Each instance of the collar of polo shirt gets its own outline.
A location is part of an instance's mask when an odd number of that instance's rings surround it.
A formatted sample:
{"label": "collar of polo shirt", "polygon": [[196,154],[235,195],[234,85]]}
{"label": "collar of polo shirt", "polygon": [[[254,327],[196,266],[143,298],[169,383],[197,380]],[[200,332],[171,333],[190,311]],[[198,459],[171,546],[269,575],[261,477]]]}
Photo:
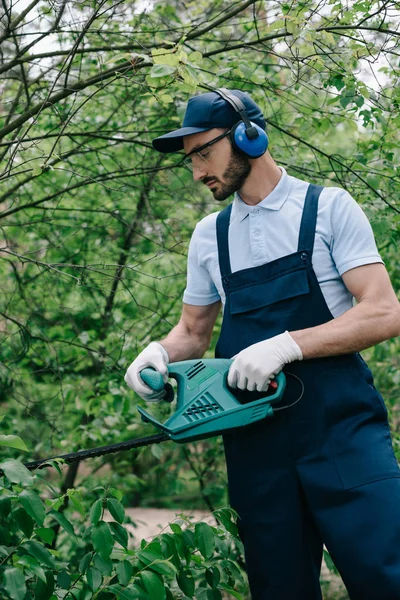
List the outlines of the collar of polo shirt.
{"label": "collar of polo shirt", "polygon": [[241,198],[238,192],[235,193],[235,196],[232,209],[232,219],[235,215],[241,221],[247,217],[252,212],[256,209],[260,208],[279,211],[289,195],[291,187],[291,181],[285,169],[279,165],[282,175],[278,183],[272,192],[265,197],[260,203],[254,206],[251,206],[245,203]]}

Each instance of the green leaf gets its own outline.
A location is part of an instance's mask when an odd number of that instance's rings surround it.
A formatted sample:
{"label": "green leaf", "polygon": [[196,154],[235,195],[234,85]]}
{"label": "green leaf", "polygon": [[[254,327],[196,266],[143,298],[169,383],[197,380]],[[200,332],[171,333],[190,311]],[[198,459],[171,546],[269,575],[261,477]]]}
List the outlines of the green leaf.
{"label": "green leaf", "polygon": [[48,544],[51,544],[54,538],[55,534],[54,530],[50,528],[38,528],[36,529],[35,530],[35,534],[38,535],[41,540]]}
{"label": "green leaf", "polygon": [[71,584],[71,577],[68,572],[64,571],[62,571],[58,573],[57,578],[57,584],[60,588],[65,590],[69,588]]}
{"label": "green leaf", "polygon": [[87,570],[86,575],[87,580],[88,584],[93,591],[97,591],[100,586],[102,582],[102,574],[95,568],[92,567]]}
{"label": "green leaf", "polygon": [[355,100],[354,100],[356,105],[360,108],[362,107],[364,103],[364,99],[363,96],[359,95],[357,95],[356,97],[355,95]]}
{"label": "green leaf", "polygon": [[95,550],[101,557],[105,558],[109,558],[113,548],[114,542],[113,538],[111,534],[110,529],[107,523],[101,520],[97,525],[94,526],[91,535],[93,546]]}
{"label": "green leaf", "polygon": [[285,21],[283,20],[277,20],[268,25],[267,29],[268,31],[272,31],[283,28],[285,25]]}
{"label": "green leaf", "polygon": [[109,493],[113,495],[119,502],[121,501],[123,497],[123,493],[119,490],[115,488],[111,488],[107,491],[109,491]]}
{"label": "green leaf", "polygon": [[188,59],[190,62],[200,64],[203,58],[203,57],[202,53],[198,51],[195,51],[190,53]]}
{"label": "green leaf", "polygon": [[50,514],[60,525],[68,534],[74,537],[76,537],[76,535],[73,526],[69,520],[61,513],[57,511],[51,511]]}
{"label": "green leaf", "polygon": [[46,548],[34,540],[24,542],[22,546],[28,553],[39,561],[39,563],[54,569],[56,568],[56,564],[54,558]]}
{"label": "green leaf", "polygon": [[111,64],[122,61],[129,61],[133,58],[131,54],[129,53],[123,53],[115,55],[110,59],[108,60],[104,63],[106,65]]}
{"label": "green leaf", "polygon": [[33,478],[31,474],[27,468],[21,463],[13,459],[8,459],[0,463],[0,469],[2,469],[9,480],[13,483],[18,483],[22,485],[31,485],[33,482]]}
{"label": "green leaf", "polygon": [[9,497],[4,496],[0,498],[0,516],[4,518],[6,518],[9,514],[11,510],[11,501]]}
{"label": "green leaf", "polygon": [[232,519],[232,511],[227,508],[223,508],[215,511],[214,513],[215,517],[227,531],[236,537],[238,536],[238,531],[236,523]]}
{"label": "green leaf", "polygon": [[231,595],[238,600],[243,600],[243,596],[239,592],[235,591],[232,587],[226,584],[222,583],[220,584],[220,588],[226,591]]}
{"label": "green leaf", "polygon": [[164,557],[158,552],[146,550],[141,550],[143,551],[138,552],[138,558],[146,565],[148,565],[156,561],[160,560],[164,560]]}
{"label": "green leaf", "polygon": [[114,522],[110,522],[108,525],[109,525],[111,532],[114,537],[115,541],[119,543],[123,548],[127,549],[128,545],[128,531],[122,526],[118,523]]}
{"label": "green leaf", "polygon": [[117,596],[118,600],[149,600],[149,595],[136,585],[131,586],[127,587],[123,587],[120,585],[116,584],[114,585],[107,586],[106,590],[111,592]]}
{"label": "green leaf", "polygon": [[353,94],[349,95],[348,96],[348,92],[345,91],[340,97],[340,103],[343,108],[346,108],[349,104],[353,102],[354,96]]}
{"label": "green leaf", "polygon": [[93,559],[93,563],[96,568],[104,575],[111,576],[113,569],[113,564],[110,558],[104,558],[98,554],[95,554]]}
{"label": "green leaf", "polygon": [[165,600],[166,597],[165,590],[163,583],[159,576],[155,573],[150,571],[142,571],[140,575],[143,585],[151,600]]}
{"label": "green leaf", "polygon": [[166,53],[164,49],[163,54],[155,55],[153,55],[153,59],[155,64],[159,64],[168,65],[172,67],[176,67],[179,63],[179,58],[177,54],[175,53],[170,53],[172,52]]}
{"label": "green leaf", "polygon": [[168,80],[165,76],[165,78],[158,77],[158,78],[154,77],[154,78],[148,75],[147,77],[146,75],[146,82],[149,87],[154,88],[160,88],[165,86],[168,84]]}
{"label": "green leaf", "polygon": [[297,25],[295,21],[293,20],[288,20],[291,19],[287,17],[286,20],[286,28],[288,32],[289,33],[294,35],[297,30]]}
{"label": "green leaf", "polygon": [[22,505],[28,514],[36,521],[39,526],[42,526],[44,522],[46,512],[45,507],[42,501],[38,495],[34,491],[30,490],[23,490],[19,495],[19,499]]}
{"label": "green leaf", "polygon": [[194,534],[191,530],[185,529],[182,534],[182,538],[185,544],[190,548],[194,548],[196,544]]}
{"label": "green leaf", "polygon": [[12,515],[19,528],[24,533],[26,537],[30,538],[32,534],[34,525],[34,521],[22,507],[19,507],[12,511]]}
{"label": "green leaf", "polygon": [[87,570],[90,564],[93,557],[93,553],[89,552],[83,556],[79,563],[79,573],[84,574]]}
{"label": "green leaf", "polygon": [[[151,451],[153,455],[155,458],[160,459],[163,454],[163,450],[161,446],[159,445],[154,445],[154,443],[151,447]],[[164,104],[169,104],[174,102],[173,98],[171,95],[167,94],[163,94],[159,96],[159,100]]]}
{"label": "green leaf", "polygon": [[24,600],[26,593],[26,588],[25,579],[22,571],[16,568],[15,568],[5,570],[4,575],[4,587],[7,592],[12,600]]}
{"label": "green leaf", "polygon": [[154,79],[157,78],[168,76],[174,74],[176,71],[176,67],[174,66],[169,65],[165,64],[154,64],[150,72],[150,77]]}
{"label": "green leaf", "polygon": [[67,492],[68,497],[71,501],[71,502],[78,512],[82,515],[86,515],[86,510],[84,506],[83,506],[81,494],[76,490],[72,489],[68,489]]}
{"label": "green leaf", "polygon": [[35,600],[49,600],[53,597],[54,585],[54,577],[51,571],[47,571],[46,576],[47,582],[45,583],[39,579],[36,586],[35,591]]}
{"label": "green leaf", "polygon": [[115,520],[122,524],[124,520],[125,516],[125,513],[123,505],[115,499],[109,499],[111,498],[107,499],[107,506],[109,511]]}
{"label": "green leaf", "polygon": [[49,508],[53,510],[58,511],[59,509],[63,504],[64,503],[63,498],[58,498],[54,500],[49,499],[45,499],[45,503]]}
{"label": "green leaf", "polygon": [[211,590],[207,590],[207,600],[222,600],[222,595],[219,589],[209,589]]}
{"label": "green leaf", "polygon": [[195,589],[195,584],[193,576],[189,569],[182,569],[178,574],[176,578],[179,587],[185,595],[192,599]]}
{"label": "green leaf", "polygon": [[[161,459],[164,453],[164,450],[161,444],[154,444],[152,445],[151,446],[151,452],[154,457],[159,460]],[[168,104],[169,103],[173,102],[173,97],[168,94],[158,95],[158,99],[163,102]]]}
{"label": "green leaf", "polygon": [[161,545],[163,557],[173,563],[178,570],[180,567],[180,561],[177,549],[175,543],[175,539],[173,535],[167,534],[161,534]]}
{"label": "green leaf", "polygon": [[182,528],[176,523],[170,523],[170,527],[174,534],[182,535]]}
{"label": "green leaf", "polygon": [[90,510],[90,520],[93,525],[97,524],[101,518],[102,512],[102,499],[99,499],[95,501]]}
{"label": "green leaf", "polygon": [[28,449],[25,444],[23,440],[19,437],[14,435],[0,435],[0,446],[10,447],[11,448],[15,448],[24,451],[28,451]]}
{"label": "green leaf", "polygon": [[67,494],[73,505],[80,514],[85,515],[86,515],[86,510],[82,502],[81,495],[77,490],[73,489],[67,489]]}
{"label": "green leaf", "polygon": [[205,574],[205,578],[209,586],[214,589],[218,588],[218,587],[221,577],[219,569],[215,566],[210,566],[212,567],[207,568]]}
{"label": "green leaf", "polygon": [[214,533],[212,529],[208,524],[204,523],[196,523],[195,528],[195,534],[196,544],[199,550],[203,557],[207,559],[211,557],[214,551],[215,545]]}
{"label": "green leaf", "polygon": [[133,573],[133,568],[130,562],[126,560],[123,560],[118,563],[116,567],[116,571],[118,578],[120,584],[124,586],[128,585]]}
{"label": "green leaf", "polygon": [[153,570],[163,575],[170,576],[175,576],[176,572],[175,566],[168,560],[164,559],[163,555],[157,552],[145,550],[138,553],[138,558],[146,565]]}
{"label": "green leaf", "polygon": [[45,583],[47,582],[46,576],[44,571],[38,562],[35,558],[29,555],[25,555],[18,558],[18,563],[27,567],[35,574]]}

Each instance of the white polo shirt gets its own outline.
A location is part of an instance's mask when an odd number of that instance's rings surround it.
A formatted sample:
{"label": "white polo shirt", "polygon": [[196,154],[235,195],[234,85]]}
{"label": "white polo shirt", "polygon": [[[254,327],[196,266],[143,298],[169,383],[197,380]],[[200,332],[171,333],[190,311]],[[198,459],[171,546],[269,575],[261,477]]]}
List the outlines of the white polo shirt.
{"label": "white polo shirt", "polygon": [[[349,270],[362,265],[383,262],[378,252],[371,227],[365,214],[348,192],[338,187],[325,187],[320,195],[312,262],[321,290],[331,312],[335,318],[352,307],[352,296],[344,285],[341,275]],[[283,167],[279,167],[283,173],[276,187],[257,206],[249,206],[236,193],[233,203],[229,231],[229,247],[232,272],[261,265],[297,251],[300,224],[308,182],[288,175]],[[225,299],[219,266],[216,233],[217,212],[209,215],[198,223],[191,238],[188,256],[187,285],[183,297],[184,303],[201,306],[211,304],[221,299],[225,305]]]}

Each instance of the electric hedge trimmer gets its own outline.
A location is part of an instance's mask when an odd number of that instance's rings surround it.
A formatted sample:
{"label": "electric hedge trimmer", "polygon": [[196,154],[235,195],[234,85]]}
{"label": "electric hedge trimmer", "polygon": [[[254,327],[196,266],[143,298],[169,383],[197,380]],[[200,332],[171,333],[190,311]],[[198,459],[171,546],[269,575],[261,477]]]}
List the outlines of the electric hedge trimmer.
{"label": "electric hedge trimmer", "polygon": [[[227,383],[227,376],[232,359],[197,359],[171,363],[168,368],[169,377],[175,379],[177,384],[176,410],[163,425],[145,409],[137,407],[144,421],[150,423],[161,432],[155,435],[53,457],[24,464],[30,470],[47,466],[49,460],[62,459],[68,463],[170,440],[181,443],[212,437],[234,428],[249,425],[267,417],[272,417],[275,411],[290,407],[278,407],[285,391],[286,379],[283,372],[279,373],[266,392],[251,392],[231,389]],[[146,368],[139,373],[143,381],[152,389],[156,391],[165,390],[164,400],[171,402],[175,400],[175,392],[170,383],[165,384],[160,373],[151,368]]]}

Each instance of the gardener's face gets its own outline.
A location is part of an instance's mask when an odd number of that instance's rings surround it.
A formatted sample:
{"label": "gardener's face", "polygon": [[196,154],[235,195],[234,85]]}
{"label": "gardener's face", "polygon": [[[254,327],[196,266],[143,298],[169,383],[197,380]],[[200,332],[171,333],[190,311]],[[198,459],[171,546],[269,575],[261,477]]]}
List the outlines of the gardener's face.
{"label": "gardener's face", "polygon": [[189,165],[193,171],[193,179],[202,181],[212,192],[215,199],[220,201],[224,200],[234,193],[242,188],[251,171],[251,166],[248,159],[240,155],[233,149],[227,135],[208,146],[204,146],[208,143],[223,135],[228,130],[220,129],[213,129],[208,131],[186,136],[183,139],[185,153],[188,157]]}

